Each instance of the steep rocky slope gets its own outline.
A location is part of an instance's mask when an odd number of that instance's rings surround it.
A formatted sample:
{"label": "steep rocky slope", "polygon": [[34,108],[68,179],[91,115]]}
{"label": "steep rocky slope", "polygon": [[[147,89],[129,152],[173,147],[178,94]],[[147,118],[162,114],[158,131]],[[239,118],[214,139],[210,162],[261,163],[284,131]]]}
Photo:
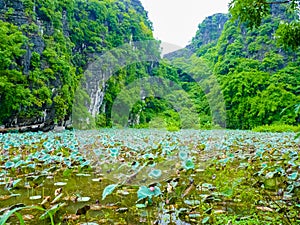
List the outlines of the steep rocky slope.
{"label": "steep rocky slope", "polygon": [[0,0],[0,36],[1,40],[0,47],[0,124],[4,128],[16,128],[24,130],[49,130],[57,126],[69,126],[71,122],[72,106],[78,84],[90,62],[94,60],[93,54],[101,54],[125,43],[153,39],[151,24],[144,9],[139,0],[124,0],[120,1],[100,0],[90,0],[86,1],[80,0]]}

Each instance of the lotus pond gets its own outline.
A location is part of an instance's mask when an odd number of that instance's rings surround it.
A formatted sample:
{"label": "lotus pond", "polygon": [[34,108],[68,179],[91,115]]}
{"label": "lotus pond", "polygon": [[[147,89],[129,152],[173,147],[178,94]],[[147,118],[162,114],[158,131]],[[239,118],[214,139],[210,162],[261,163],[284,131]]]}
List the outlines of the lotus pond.
{"label": "lotus pond", "polygon": [[41,133],[19,133],[0,134],[0,224],[114,224],[284,224],[300,224],[300,178],[299,139],[295,139],[295,133],[259,133],[244,131],[213,130],[209,131],[183,130],[176,132],[169,132],[161,130],[125,129],[106,129],[90,131],[73,131]]}

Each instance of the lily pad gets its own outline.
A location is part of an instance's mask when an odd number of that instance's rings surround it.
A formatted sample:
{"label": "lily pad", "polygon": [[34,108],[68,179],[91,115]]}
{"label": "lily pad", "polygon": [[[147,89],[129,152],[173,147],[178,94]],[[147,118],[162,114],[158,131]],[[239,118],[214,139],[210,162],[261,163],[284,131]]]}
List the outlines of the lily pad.
{"label": "lily pad", "polygon": [[153,178],[158,179],[160,176],[161,178],[162,173],[161,170],[157,169],[155,169],[153,170],[147,175]]}
{"label": "lily pad", "polygon": [[102,199],[103,201],[106,197],[106,196],[111,194],[118,185],[119,184],[110,184],[112,185],[108,185],[103,191],[102,195]]}
{"label": "lily pad", "polygon": [[79,173],[77,174],[76,175],[76,176],[81,177],[90,177],[92,175],[90,174]]}
{"label": "lily pad", "polygon": [[288,176],[288,179],[292,180],[296,180],[298,176],[298,172],[297,171],[293,173]]}
{"label": "lily pad", "polygon": [[56,186],[64,186],[68,183],[64,182],[57,182],[53,184]]}
{"label": "lily pad", "polygon": [[93,178],[92,181],[95,182],[101,182],[102,180],[102,178]]}
{"label": "lily pad", "polygon": [[98,223],[92,222],[89,222],[85,223],[80,223],[80,225],[98,225]]}
{"label": "lily pad", "polygon": [[198,213],[193,213],[188,215],[190,216],[188,217],[193,218],[199,218],[202,216]]}
{"label": "lily pad", "polygon": [[154,196],[156,196],[154,197],[161,195],[161,191],[160,191],[159,187],[156,186],[152,188],[152,191],[150,186],[150,188],[149,188],[145,186],[141,186],[138,191],[137,193],[138,197],[138,201],[142,199],[147,198],[147,197],[151,199],[153,195]]}
{"label": "lily pad", "polygon": [[200,203],[200,201],[198,200],[184,200],[184,202],[185,204],[194,206],[195,205],[199,205]]}
{"label": "lily pad", "polygon": [[125,196],[130,194],[128,191],[124,190],[118,190],[117,193],[118,194],[124,195]]}
{"label": "lily pad", "polygon": [[183,162],[183,168],[187,170],[192,169],[196,168],[195,167],[195,166],[192,159],[187,159],[187,160]]}
{"label": "lily pad", "polygon": [[90,197],[80,197],[76,200],[79,202],[86,202],[90,200]]}
{"label": "lily pad", "polygon": [[142,208],[146,208],[147,206],[144,204],[136,204],[136,207],[140,209]]}
{"label": "lily pad", "polygon": [[42,198],[42,196],[41,195],[38,195],[34,196],[30,196],[29,199],[32,200],[37,200]]}
{"label": "lily pad", "polygon": [[203,218],[201,222],[203,224],[205,224],[209,221],[210,217],[208,216],[204,218]]}

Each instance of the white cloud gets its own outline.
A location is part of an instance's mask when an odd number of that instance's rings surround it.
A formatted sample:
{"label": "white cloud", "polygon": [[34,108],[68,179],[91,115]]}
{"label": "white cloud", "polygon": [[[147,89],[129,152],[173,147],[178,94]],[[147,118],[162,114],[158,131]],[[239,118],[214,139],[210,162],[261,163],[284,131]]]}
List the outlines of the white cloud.
{"label": "white cloud", "polygon": [[187,45],[195,35],[198,28],[198,24],[204,20],[208,16],[212,15],[216,13],[228,13],[228,4],[231,0],[140,0],[145,8],[148,12],[149,19],[153,22],[154,32],[154,37],[164,42],[165,42],[183,47]]}

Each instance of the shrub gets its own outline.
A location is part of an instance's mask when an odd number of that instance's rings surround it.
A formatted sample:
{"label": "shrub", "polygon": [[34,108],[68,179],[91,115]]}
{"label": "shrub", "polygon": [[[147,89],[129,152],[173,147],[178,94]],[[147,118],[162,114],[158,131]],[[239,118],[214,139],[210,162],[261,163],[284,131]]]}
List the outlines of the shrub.
{"label": "shrub", "polygon": [[296,126],[284,124],[272,124],[270,125],[265,125],[259,126],[254,128],[253,131],[258,132],[299,132],[300,130],[300,125]]}

